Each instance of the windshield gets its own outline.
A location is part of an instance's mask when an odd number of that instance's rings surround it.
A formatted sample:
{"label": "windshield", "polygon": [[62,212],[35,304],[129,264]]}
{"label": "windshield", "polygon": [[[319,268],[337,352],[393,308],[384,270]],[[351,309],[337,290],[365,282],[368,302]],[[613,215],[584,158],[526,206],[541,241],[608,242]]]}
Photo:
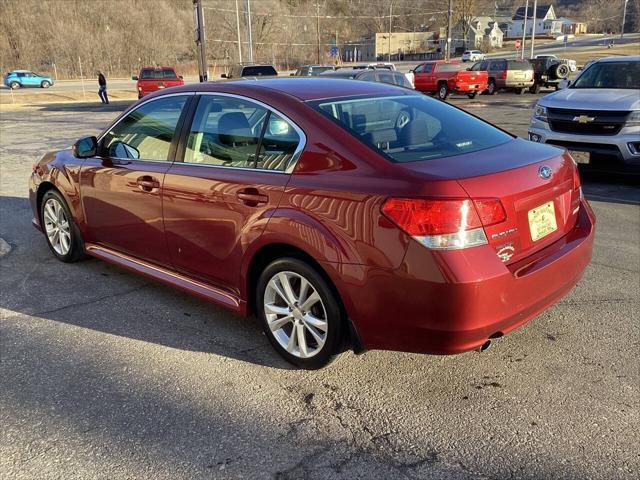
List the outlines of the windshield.
{"label": "windshield", "polygon": [[243,68],[242,76],[277,76],[277,73],[274,67],[270,66],[251,66]]}
{"label": "windshield", "polygon": [[584,71],[575,81],[571,88],[597,88],[620,89],[640,89],[640,61],[617,61],[615,62],[598,62],[593,64]]}
{"label": "windshield", "polygon": [[362,97],[345,99],[341,98],[309,102],[312,107],[329,117],[362,141],[395,162],[408,162],[438,158],[473,152],[497,146],[512,140],[511,136],[484,122],[464,112],[445,103],[419,95]]}

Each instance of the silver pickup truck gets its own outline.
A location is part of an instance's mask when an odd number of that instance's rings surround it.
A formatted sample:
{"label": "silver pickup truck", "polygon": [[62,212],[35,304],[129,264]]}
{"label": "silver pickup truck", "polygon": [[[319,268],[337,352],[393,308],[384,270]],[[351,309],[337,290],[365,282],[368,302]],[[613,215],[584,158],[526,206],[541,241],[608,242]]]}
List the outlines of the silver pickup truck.
{"label": "silver pickup truck", "polygon": [[563,85],[563,89],[541,98],[535,107],[528,130],[530,140],[565,147],[578,163],[585,163],[596,169],[640,173],[640,56],[620,56],[600,59],[589,64],[576,79]]}

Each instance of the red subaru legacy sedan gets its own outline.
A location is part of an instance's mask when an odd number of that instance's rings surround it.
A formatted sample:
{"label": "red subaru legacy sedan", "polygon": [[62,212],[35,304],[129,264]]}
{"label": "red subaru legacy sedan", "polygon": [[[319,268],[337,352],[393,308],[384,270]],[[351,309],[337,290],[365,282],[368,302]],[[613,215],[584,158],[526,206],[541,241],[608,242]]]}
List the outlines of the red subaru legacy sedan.
{"label": "red subaru legacy sedan", "polygon": [[575,163],[565,150],[520,139],[443,102],[392,85],[344,80],[282,78],[182,86],[151,94],[128,109],[97,137],[82,138],[70,149],[47,154],[35,167],[29,183],[34,226],[43,231],[54,256],[67,263],[90,255],[174,286],[242,315],[257,315],[272,346],[287,360],[302,368],[320,368],[345,347],[445,354],[479,349],[543,311],[572,289],[590,260],[596,218],[582,194]]}

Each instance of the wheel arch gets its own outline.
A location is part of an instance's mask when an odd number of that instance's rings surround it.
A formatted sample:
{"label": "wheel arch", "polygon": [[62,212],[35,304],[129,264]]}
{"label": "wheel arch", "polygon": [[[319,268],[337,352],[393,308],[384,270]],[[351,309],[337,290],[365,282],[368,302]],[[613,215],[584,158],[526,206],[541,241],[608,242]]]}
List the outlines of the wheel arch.
{"label": "wheel arch", "polygon": [[257,315],[256,306],[257,283],[261,273],[270,263],[278,259],[288,257],[300,260],[308,264],[317,271],[320,276],[324,279],[334,295],[341,311],[342,316],[346,323],[345,328],[347,335],[344,343],[351,346],[354,352],[359,353],[364,350],[359,335],[355,326],[349,318],[343,298],[325,267],[312,256],[303,249],[289,243],[278,242],[263,245],[255,251],[248,263],[248,267],[245,276],[245,288],[247,303],[247,314]]}

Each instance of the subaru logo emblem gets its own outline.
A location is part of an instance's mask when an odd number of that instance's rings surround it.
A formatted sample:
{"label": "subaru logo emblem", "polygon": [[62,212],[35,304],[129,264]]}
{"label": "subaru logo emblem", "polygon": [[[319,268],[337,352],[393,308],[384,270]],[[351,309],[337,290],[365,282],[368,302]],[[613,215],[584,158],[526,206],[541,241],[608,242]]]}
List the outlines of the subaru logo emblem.
{"label": "subaru logo emblem", "polygon": [[550,167],[545,165],[546,166],[541,166],[539,169],[539,176],[543,179],[547,180],[548,179],[552,176],[552,171]]}

